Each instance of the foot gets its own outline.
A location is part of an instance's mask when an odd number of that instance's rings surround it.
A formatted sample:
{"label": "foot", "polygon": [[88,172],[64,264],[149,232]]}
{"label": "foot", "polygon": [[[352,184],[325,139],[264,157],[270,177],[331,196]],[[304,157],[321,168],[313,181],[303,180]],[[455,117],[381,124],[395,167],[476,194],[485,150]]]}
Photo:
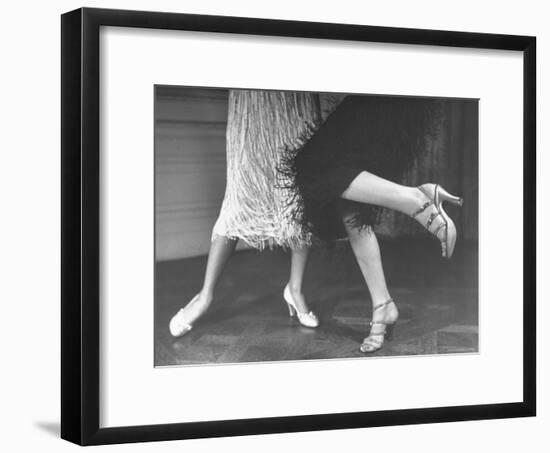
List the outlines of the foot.
{"label": "foot", "polygon": [[[435,184],[431,183],[421,185],[425,192],[416,189],[415,194],[417,198],[417,212],[429,203],[431,202],[424,210],[415,215],[413,213],[413,218],[442,242],[446,240],[445,236],[446,232],[445,227],[443,227],[445,220],[441,215],[438,215],[438,210],[434,203],[435,188]],[[431,217],[434,219],[430,222]]]}
{"label": "foot", "polygon": [[200,292],[184,307],[179,310],[172,318],[169,324],[169,328],[172,335],[176,337],[182,336],[191,330],[196,320],[197,320],[206,312],[212,301],[212,296]]}
{"label": "foot", "polygon": [[303,292],[302,294],[301,289],[292,288],[288,283],[287,287],[290,294],[298,312],[303,313],[309,313],[310,311],[306,302]]}
{"label": "foot", "polygon": [[448,260],[452,257],[457,237],[456,227],[453,221],[444,210],[443,206],[443,202],[448,202],[462,207],[463,202],[462,198],[452,195],[439,185],[429,184],[424,184],[415,192],[418,197],[423,197],[425,202],[419,201],[420,206],[411,216],[422,224],[429,232],[440,240],[442,252],[442,256]]}
{"label": "foot", "polygon": [[390,326],[393,328],[399,316],[399,312],[393,299],[388,299],[387,301],[375,303],[373,305],[373,310],[370,333],[363,341],[360,348],[361,352],[373,352],[381,348]]}
{"label": "foot", "polygon": [[288,307],[290,316],[293,317],[295,314],[301,324],[306,327],[315,328],[319,326],[319,321],[316,315],[308,308],[303,295],[300,290],[294,289],[294,291],[288,284],[283,291],[283,297]]}

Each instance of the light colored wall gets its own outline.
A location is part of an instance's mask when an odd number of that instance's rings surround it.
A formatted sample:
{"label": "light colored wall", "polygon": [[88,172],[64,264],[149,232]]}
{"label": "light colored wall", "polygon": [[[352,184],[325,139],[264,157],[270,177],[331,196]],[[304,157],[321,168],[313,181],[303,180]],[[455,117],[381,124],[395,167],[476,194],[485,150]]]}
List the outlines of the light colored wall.
{"label": "light colored wall", "polygon": [[[156,88],[155,109],[155,138],[156,260],[177,259],[207,254],[212,228],[217,217],[223,198],[226,179],[226,160],[225,156],[228,90],[188,87],[160,86]],[[477,100],[447,100],[443,103],[441,127],[423,159],[403,181],[411,186],[428,181],[444,181],[449,190],[467,197],[466,207],[452,212],[462,237],[477,239]],[[405,216],[386,211],[384,220],[378,228],[380,234],[392,237],[425,234],[423,230]],[[470,163],[466,171],[460,171],[466,162]],[[241,242],[240,247],[247,246]]]}
{"label": "light colored wall", "polygon": [[156,258],[162,260],[189,257],[207,253],[210,241],[211,231],[218,214],[224,192],[226,176],[225,147],[225,136],[227,116],[227,90],[219,90],[160,86],[156,88],[155,105],[155,152]]}

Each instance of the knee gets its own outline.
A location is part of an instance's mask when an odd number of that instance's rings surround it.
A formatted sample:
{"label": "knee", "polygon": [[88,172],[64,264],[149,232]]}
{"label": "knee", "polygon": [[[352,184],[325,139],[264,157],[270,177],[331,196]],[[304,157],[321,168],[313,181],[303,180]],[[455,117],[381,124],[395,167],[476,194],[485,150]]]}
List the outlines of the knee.
{"label": "knee", "polygon": [[372,226],[368,225],[355,226],[345,222],[346,228],[347,233],[350,240],[357,240],[363,242],[368,242],[376,240],[376,236]]}

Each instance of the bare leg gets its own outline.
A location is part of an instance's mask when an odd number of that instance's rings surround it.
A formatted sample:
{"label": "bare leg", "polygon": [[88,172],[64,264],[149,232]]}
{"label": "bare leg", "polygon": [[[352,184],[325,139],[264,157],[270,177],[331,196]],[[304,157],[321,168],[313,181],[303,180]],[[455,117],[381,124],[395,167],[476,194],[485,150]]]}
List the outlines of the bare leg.
{"label": "bare leg", "polygon": [[207,263],[202,289],[192,301],[185,306],[184,316],[186,323],[191,325],[207,311],[213,299],[216,286],[228,260],[232,254],[238,241],[237,239],[231,239],[224,236],[216,236],[211,243]]}
{"label": "bare leg", "polygon": [[346,190],[342,194],[342,198],[369,204],[386,207],[403,213],[408,215],[412,215],[424,201],[425,197],[416,187],[411,187],[398,184],[377,176],[367,171],[363,171],[354,179]]}
{"label": "bare leg", "polygon": [[[382,264],[380,249],[375,233],[369,228],[360,230],[352,227],[344,221],[346,231],[350,241],[351,246],[369,290],[371,296],[373,307],[378,305],[390,299],[389,291],[387,287]],[[398,311],[395,304],[389,304],[372,312],[372,318],[373,322],[393,323],[398,318]],[[374,338],[383,341],[383,335],[374,335]]]}
{"label": "bare leg", "polygon": [[[406,186],[395,183],[377,176],[367,171],[363,171],[354,179],[346,190],[341,195],[342,198],[355,201],[384,207],[398,211],[407,215],[412,215],[429,200],[426,195],[415,187]],[[431,206],[414,218],[425,227],[429,216],[436,211],[435,207]],[[439,215],[434,220],[429,230],[436,231],[443,220]],[[442,228],[438,234],[438,239],[443,240],[445,232]],[[433,184],[426,184],[429,190],[433,190]]]}
{"label": "bare leg", "polygon": [[238,241],[238,239],[233,239],[222,236],[216,236],[211,243],[203,285],[201,292],[201,297],[206,299],[210,303],[213,298],[216,285],[224,269],[227,262],[234,251]]}
{"label": "bare leg", "polygon": [[291,265],[289,282],[288,283],[288,287],[296,304],[299,311],[303,313],[309,312],[309,309],[302,291],[303,283],[303,278],[309,253],[309,247],[293,248],[291,255]]}

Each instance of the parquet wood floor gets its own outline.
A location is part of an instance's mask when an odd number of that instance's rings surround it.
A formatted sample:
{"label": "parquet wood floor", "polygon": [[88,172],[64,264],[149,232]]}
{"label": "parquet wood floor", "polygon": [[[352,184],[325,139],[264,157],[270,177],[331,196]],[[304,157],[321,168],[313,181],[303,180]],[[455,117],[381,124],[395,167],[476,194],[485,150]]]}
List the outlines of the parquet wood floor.
{"label": "parquet wood floor", "polygon": [[220,282],[217,297],[210,310],[187,335],[178,339],[172,338],[167,328],[171,316],[193,296],[200,285],[207,257],[202,257],[157,263],[156,270],[155,340],[155,366],[315,359],[478,352],[478,287],[477,244],[459,244],[452,260],[448,262],[440,259],[435,241],[429,243],[400,241],[381,243],[385,269],[392,296],[398,304],[400,316],[393,340],[374,354],[364,355],[357,348],[368,332],[371,309],[370,297],[353,257],[346,244],[335,252],[313,251],[308,266],[304,290],[310,306],[320,318],[321,325],[316,329],[308,329],[291,319],[282,298],[282,290],[288,278],[289,256],[281,251],[242,251],[233,256]]}

